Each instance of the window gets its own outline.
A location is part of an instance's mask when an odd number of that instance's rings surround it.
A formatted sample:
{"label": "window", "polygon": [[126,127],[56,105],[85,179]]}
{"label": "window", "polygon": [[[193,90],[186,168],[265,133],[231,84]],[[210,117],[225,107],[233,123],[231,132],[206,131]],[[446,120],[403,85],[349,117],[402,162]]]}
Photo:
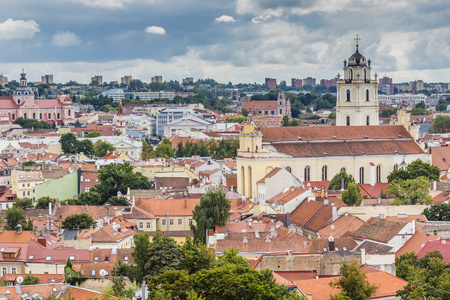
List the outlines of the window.
{"label": "window", "polygon": [[366,93],[366,101],[370,101],[369,96],[369,91],[367,88]]}
{"label": "window", "polygon": [[48,119],[51,119],[51,113],[48,113]]}
{"label": "window", "polygon": [[346,96],[346,101],[348,102],[352,101],[350,99],[350,91],[348,88]]}
{"label": "window", "polygon": [[94,277],[96,273],[95,270],[92,270],[91,272],[91,276]]}
{"label": "window", "polygon": [[365,68],[363,71],[364,81],[366,81],[367,77],[367,72]]}
{"label": "window", "polygon": [[183,219],[178,219],[178,226],[182,226],[182,222],[183,224],[182,220]]}
{"label": "window", "polygon": [[346,116],[346,125],[349,126],[350,126],[350,116]]}
{"label": "window", "polygon": [[[14,121],[15,117],[15,114],[12,114],[12,118]],[[19,103],[20,103],[20,102],[19,101]]]}
{"label": "window", "polygon": [[85,192],[88,193],[90,189],[89,187],[85,187]]}
{"label": "window", "polygon": [[69,259],[70,260],[72,261],[75,260],[75,256],[70,256]]}
{"label": "window", "polygon": [[71,116],[71,110],[68,110],[68,116]]}
{"label": "window", "polygon": [[366,125],[369,126],[370,124],[370,117],[368,116],[366,116]]}
{"label": "window", "polygon": [[163,219],[162,222],[162,226],[166,226],[166,219]]}
{"label": "window", "polygon": [[105,270],[105,276],[109,276],[109,271]]}
{"label": "window", "polygon": [[14,274],[16,274],[16,268],[14,267],[11,268],[11,273]]}
{"label": "window", "polygon": [[57,119],[60,119],[60,113],[57,113]]}
{"label": "window", "polygon": [[128,261],[129,259],[128,255],[127,257],[126,255],[124,258],[124,261]]}
{"label": "window", "polygon": [[139,225],[139,229],[143,229],[143,222],[140,222]]}
{"label": "window", "polygon": [[364,169],[362,166],[359,170],[359,181],[360,183],[364,183]]}
{"label": "window", "polygon": [[398,164],[395,164],[394,166],[394,170],[398,170]]}
{"label": "window", "polygon": [[30,187],[30,183],[29,184],[28,182],[27,187]]}
{"label": "window", "polygon": [[91,179],[87,178],[86,177],[85,182],[90,182],[90,180]]}
{"label": "window", "polygon": [[349,79],[352,80],[353,78],[353,71],[351,68],[349,71]]}
{"label": "window", "polygon": [[4,267],[2,269],[2,275],[8,274],[7,273],[7,269],[8,268]]}
{"label": "window", "polygon": [[174,219],[170,219],[170,226],[173,226],[174,224]]}
{"label": "window", "polygon": [[286,170],[290,173],[292,173],[292,171],[291,167],[286,167]]}
{"label": "window", "polygon": [[24,118],[27,118],[27,113],[24,113]]}
{"label": "window", "polygon": [[109,256],[105,256],[105,262],[108,262],[109,260]]}
{"label": "window", "polygon": [[379,183],[381,182],[381,167],[379,164],[376,169],[376,182]]}
{"label": "window", "polygon": [[39,118],[42,119],[42,114],[41,112]]}
{"label": "window", "polygon": [[339,170],[342,171],[346,172],[346,168],[344,167],[343,167]]}
{"label": "window", "polygon": [[327,166],[323,166],[322,169],[322,181],[327,181],[327,174],[328,168]]}
{"label": "window", "polygon": [[98,255],[97,257],[96,255],[94,258],[94,261],[98,261],[99,259]]}
{"label": "window", "polygon": [[52,256],[51,258],[51,256],[47,256],[46,259],[46,261],[51,261]]}
{"label": "window", "polygon": [[310,168],[311,170],[310,166],[306,166],[304,170],[304,181],[310,181]]}
{"label": "window", "polygon": [[149,229],[151,228],[151,223],[149,222],[146,223],[146,228]]}
{"label": "window", "polygon": [[193,224],[193,220],[191,219],[189,219],[189,225],[192,225]]}
{"label": "window", "polygon": [[32,117],[33,115],[33,119],[36,119],[36,113],[33,113]]}

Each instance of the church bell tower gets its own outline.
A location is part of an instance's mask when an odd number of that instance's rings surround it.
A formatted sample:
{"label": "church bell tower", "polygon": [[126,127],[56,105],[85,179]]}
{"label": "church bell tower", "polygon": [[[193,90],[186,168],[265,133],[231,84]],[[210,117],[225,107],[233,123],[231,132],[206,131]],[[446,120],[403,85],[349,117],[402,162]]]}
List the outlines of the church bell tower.
{"label": "church bell tower", "polygon": [[338,73],[337,90],[336,117],[336,126],[360,126],[379,125],[378,85],[376,73],[373,80],[371,76],[371,61],[366,59],[359,51],[359,39],[358,34],[355,39],[356,43],[356,52],[349,57],[348,62],[344,59],[344,74],[342,79]]}

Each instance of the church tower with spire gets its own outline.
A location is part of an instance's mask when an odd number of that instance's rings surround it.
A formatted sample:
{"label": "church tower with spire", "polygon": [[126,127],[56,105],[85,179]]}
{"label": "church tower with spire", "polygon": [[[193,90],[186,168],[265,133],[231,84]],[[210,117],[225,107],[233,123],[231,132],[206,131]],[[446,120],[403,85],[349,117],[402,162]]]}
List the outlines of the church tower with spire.
{"label": "church tower with spire", "polygon": [[124,109],[122,104],[122,100],[120,100],[117,116],[117,131],[118,131],[122,134],[120,135],[125,135],[126,128],[125,124],[124,115]]}
{"label": "church tower with spire", "polygon": [[344,74],[342,79],[338,73],[337,90],[336,117],[336,126],[360,126],[379,125],[378,85],[376,73],[373,80],[371,76],[371,61],[366,59],[359,51],[359,39],[358,34],[355,39],[356,43],[356,52],[349,57],[348,62],[344,59]]}

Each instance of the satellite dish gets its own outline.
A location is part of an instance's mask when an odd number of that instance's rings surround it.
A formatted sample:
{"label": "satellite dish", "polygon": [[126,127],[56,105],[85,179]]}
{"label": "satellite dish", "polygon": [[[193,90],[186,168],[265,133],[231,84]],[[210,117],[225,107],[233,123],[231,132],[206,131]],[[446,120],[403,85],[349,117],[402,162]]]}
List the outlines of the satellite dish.
{"label": "satellite dish", "polygon": [[99,273],[101,275],[99,276],[103,276],[102,277],[106,275],[106,271],[103,269],[101,269]]}
{"label": "satellite dish", "polygon": [[17,283],[19,284],[23,283],[23,279],[24,281],[23,277],[19,276],[16,278]]}

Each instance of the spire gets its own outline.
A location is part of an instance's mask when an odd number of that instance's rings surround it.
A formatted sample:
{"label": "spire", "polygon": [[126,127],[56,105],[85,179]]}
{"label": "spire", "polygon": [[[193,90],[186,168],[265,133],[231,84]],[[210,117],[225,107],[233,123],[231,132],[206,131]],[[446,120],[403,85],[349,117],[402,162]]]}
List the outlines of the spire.
{"label": "spire", "polygon": [[359,43],[360,39],[358,34],[356,34],[356,38],[354,39],[356,42],[356,52],[358,52]]}
{"label": "spire", "polygon": [[118,116],[123,116],[124,114],[124,110],[122,104],[122,100],[120,100],[118,111]]}

